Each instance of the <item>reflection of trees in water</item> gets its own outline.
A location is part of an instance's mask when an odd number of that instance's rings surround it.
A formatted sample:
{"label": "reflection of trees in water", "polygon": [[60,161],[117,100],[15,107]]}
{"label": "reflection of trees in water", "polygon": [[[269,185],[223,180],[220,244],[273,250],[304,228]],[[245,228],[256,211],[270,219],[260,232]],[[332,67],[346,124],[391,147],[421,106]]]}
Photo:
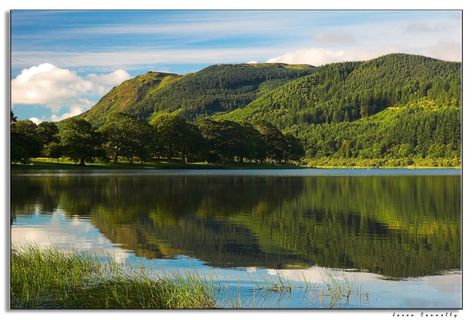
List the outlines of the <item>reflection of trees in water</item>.
{"label": "reflection of trees in water", "polygon": [[33,205],[48,213],[59,206],[70,215],[90,216],[93,223],[111,240],[148,258],[167,257],[183,254],[196,257],[214,266],[260,266],[278,268],[290,265],[318,265],[330,267],[364,269],[393,277],[420,276],[460,267],[460,206],[461,194],[460,177],[429,177],[423,176],[385,177],[267,177],[241,176],[237,177],[167,176],[67,176],[63,177],[14,177],[12,188],[12,211],[16,214],[29,213]]}

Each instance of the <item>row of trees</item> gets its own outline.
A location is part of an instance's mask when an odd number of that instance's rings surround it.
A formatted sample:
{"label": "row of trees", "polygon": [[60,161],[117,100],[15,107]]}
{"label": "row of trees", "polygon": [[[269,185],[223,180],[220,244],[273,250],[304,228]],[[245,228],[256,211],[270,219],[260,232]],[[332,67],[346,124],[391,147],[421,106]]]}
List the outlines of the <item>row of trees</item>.
{"label": "row of trees", "polygon": [[30,158],[41,156],[56,158],[65,156],[82,165],[95,160],[117,162],[120,156],[131,162],[137,157],[141,161],[179,158],[186,162],[191,161],[224,162],[263,161],[283,162],[299,160],[304,154],[304,150],[300,142],[292,135],[282,133],[270,123],[262,121],[253,126],[247,123],[240,124],[232,121],[216,121],[208,119],[201,119],[195,123],[188,122],[179,115],[166,113],[156,117],[149,123],[138,119],[126,113],[115,113],[109,116],[105,124],[95,130],[89,122],[80,118],[72,118],[65,121],[59,130],[55,123],[45,122],[37,125],[28,120],[16,121],[12,113],[11,122],[11,162],[28,162]]}

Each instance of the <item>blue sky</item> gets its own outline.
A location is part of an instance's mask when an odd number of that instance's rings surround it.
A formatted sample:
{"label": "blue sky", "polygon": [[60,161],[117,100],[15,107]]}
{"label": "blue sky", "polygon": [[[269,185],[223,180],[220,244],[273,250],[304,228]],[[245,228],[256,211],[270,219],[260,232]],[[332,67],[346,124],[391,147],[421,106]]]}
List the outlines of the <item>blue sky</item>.
{"label": "blue sky", "polygon": [[394,52],[421,54],[446,60],[461,61],[461,13],[457,11],[110,11],[12,11],[11,16],[11,44],[12,100],[13,110],[18,118],[39,121],[59,120],[87,110],[112,87],[133,76],[152,70],[177,73],[181,74],[196,71],[210,64],[260,62],[306,63],[316,65],[351,60],[363,60]]}

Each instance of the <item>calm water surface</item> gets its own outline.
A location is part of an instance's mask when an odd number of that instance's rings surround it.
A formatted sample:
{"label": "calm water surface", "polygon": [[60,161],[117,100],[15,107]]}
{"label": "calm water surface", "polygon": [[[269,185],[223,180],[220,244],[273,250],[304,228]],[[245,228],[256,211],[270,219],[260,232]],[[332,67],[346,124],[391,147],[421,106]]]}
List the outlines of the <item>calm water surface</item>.
{"label": "calm water surface", "polygon": [[[11,200],[12,245],[38,244],[102,255],[112,256],[115,260],[143,266],[155,272],[197,272],[211,281],[218,281],[224,288],[218,298],[221,307],[233,307],[228,301],[230,296],[239,298],[241,308],[458,308],[462,307],[461,240],[461,171],[454,169],[303,169],[299,170],[229,170],[95,171],[76,173],[69,171],[40,171],[16,172],[12,175]],[[323,290],[332,279],[340,283],[349,283],[353,290],[349,299],[332,300]],[[291,282],[293,291],[280,293],[255,289],[263,284],[278,282],[278,276]]]}

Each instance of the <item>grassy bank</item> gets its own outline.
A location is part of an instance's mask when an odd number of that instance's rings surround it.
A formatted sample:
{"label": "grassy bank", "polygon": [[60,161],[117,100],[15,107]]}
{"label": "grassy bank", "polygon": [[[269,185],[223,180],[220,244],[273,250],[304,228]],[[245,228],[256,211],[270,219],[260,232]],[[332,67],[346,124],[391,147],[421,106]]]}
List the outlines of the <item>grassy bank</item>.
{"label": "grassy bank", "polygon": [[431,159],[427,158],[411,159],[386,159],[384,158],[376,159],[338,158],[323,157],[325,158],[310,159],[306,159],[302,162],[305,166],[313,168],[461,168],[461,159]]}
{"label": "grassy bank", "polygon": [[76,253],[66,253],[50,249],[46,250],[30,247],[17,250],[13,250],[11,256],[11,300],[10,304],[12,309],[157,309],[176,309],[211,308],[215,307],[215,301],[211,287],[206,285],[197,277],[190,275],[185,277],[177,276],[153,279],[141,271],[132,275],[123,272],[115,263],[101,264],[94,258],[81,256]]}
{"label": "grassy bank", "polygon": [[14,170],[98,170],[146,170],[169,169],[282,169],[305,168],[296,165],[286,164],[275,164],[267,163],[263,164],[253,163],[239,163],[219,164],[199,162],[193,163],[186,163],[179,161],[168,161],[154,162],[134,163],[124,162],[112,163],[114,162],[104,163],[99,162],[91,163],[87,163],[86,166],[80,166],[67,159],[61,159],[58,161],[47,158],[35,158],[28,164],[15,163],[10,166]]}
{"label": "grassy bank", "polygon": [[48,158],[35,158],[28,164],[15,163],[11,165],[12,170],[133,170],[200,169],[289,169],[316,168],[461,168],[460,159],[350,159],[339,159],[326,157],[328,158],[310,159],[304,159],[299,165],[293,164],[279,164],[267,163],[263,164],[253,163],[232,163],[224,164],[197,162],[195,163],[186,163],[179,161],[169,161],[137,163],[121,162],[115,163],[111,162],[107,163],[100,162],[88,163],[84,166],[80,166],[67,159],[61,159],[58,161]]}

